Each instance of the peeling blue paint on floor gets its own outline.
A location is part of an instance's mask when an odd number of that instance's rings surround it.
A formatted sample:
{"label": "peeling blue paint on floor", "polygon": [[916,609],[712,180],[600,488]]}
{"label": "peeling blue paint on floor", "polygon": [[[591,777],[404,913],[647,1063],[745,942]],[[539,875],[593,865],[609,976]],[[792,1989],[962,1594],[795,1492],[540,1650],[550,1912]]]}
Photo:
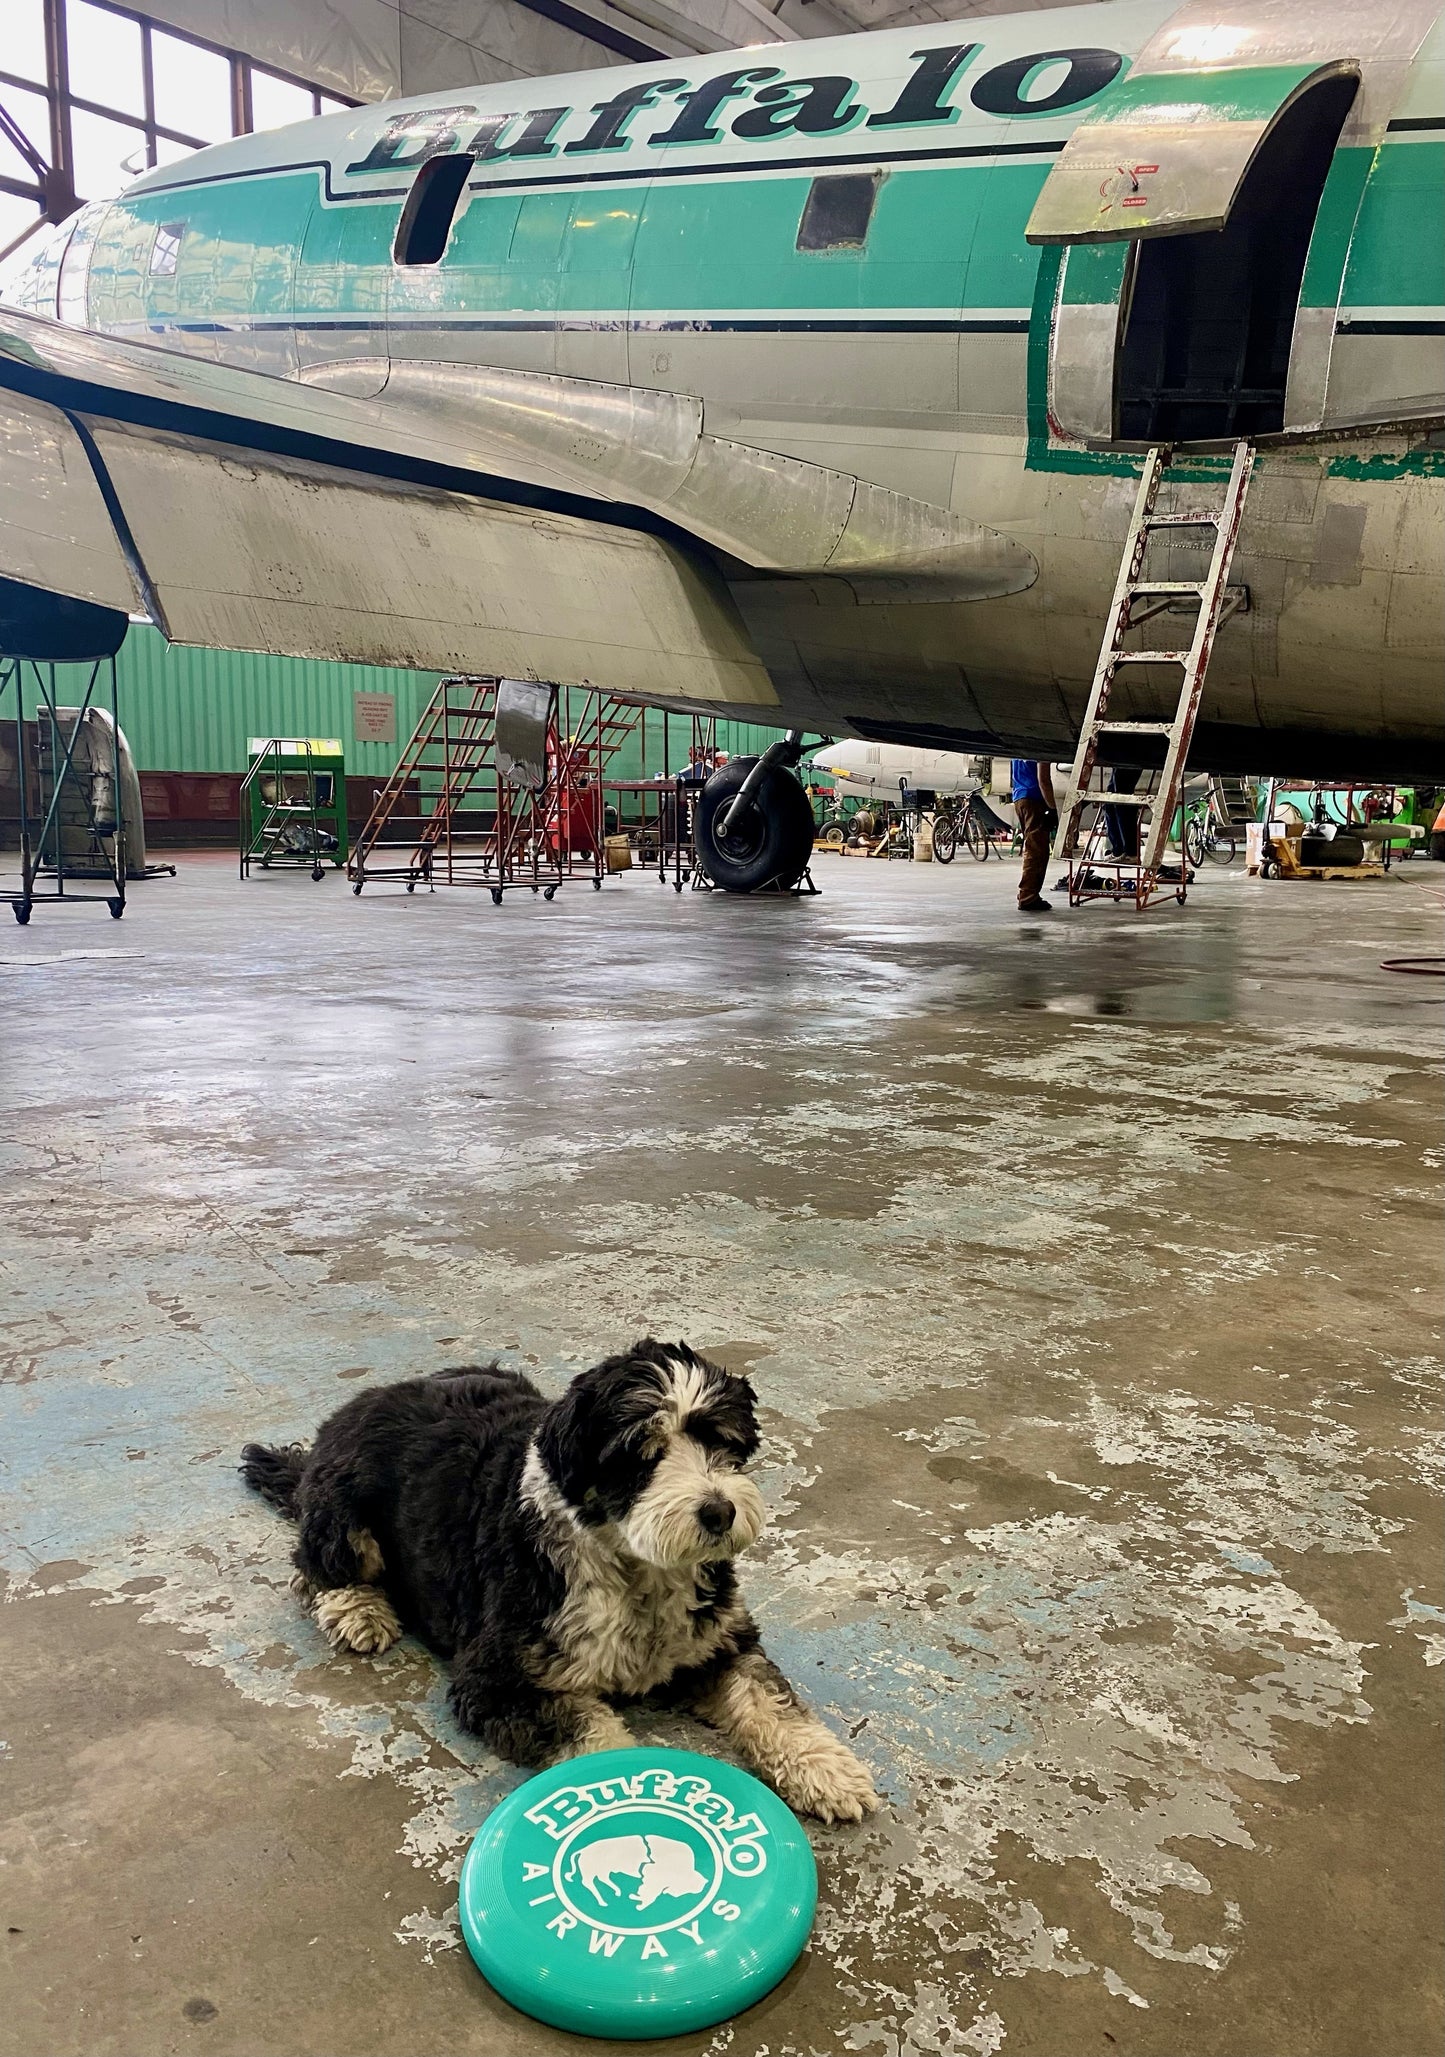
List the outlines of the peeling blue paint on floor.
{"label": "peeling blue paint on floor", "polygon": [[[96,987],[44,959],[14,1005],[5,1164],[4,1566],[15,1605],[70,1591],[160,1625],[252,1705],[301,1711],[362,1778],[404,1795],[418,1902],[395,1920],[404,1968],[455,1949],[454,1884],[468,1839],[520,1774],[481,1755],[449,1717],[444,1669],[406,1642],[380,1660],[335,1660],[287,1590],[288,1532],[236,1479],[240,1442],[298,1437],[361,1384],[500,1353],[556,1393],[573,1370],[644,1329],[687,1336],[755,1377],[769,1430],[762,1477],[774,1519],[746,1580],[772,1654],[874,1767],[889,1805],[865,1830],[814,1830],[824,1888],[814,1949],[832,1966],[827,2017],[774,2018],[757,2052],[1008,2053],[1023,1981],[1052,1977],[1137,2025],[1209,1979],[1220,1992],[1271,1899],[1259,1808],[1321,1776],[1312,1748],[1378,1721],[1379,1679],[1445,1659],[1427,1552],[1441,1483],[1429,1306],[1400,1292],[1423,1271],[1422,1209],[1438,1203],[1423,1140],[1440,1098],[1434,1011],[1392,1005],[1365,974],[1289,1025],[1251,929],[1280,906],[1230,878],[1192,928],[1080,922],[1043,951],[1017,934],[990,878],[832,882],[818,911],[726,927],[735,910],[637,891],[548,928],[508,925],[537,952],[492,956],[475,908],[441,897],[413,922],[384,904],[313,910],[241,893],[199,864]],[[1079,1016],[1085,974],[1141,996],[1134,1018]],[[694,1726],[636,1711],[637,1735],[715,1748]],[[727,992],[693,974],[735,950]],[[1419,907],[1390,905],[1403,946]],[[1216,997],[1191,1016],[1191,978]],[[746,2057],[731,2028],[709,2046]]]}

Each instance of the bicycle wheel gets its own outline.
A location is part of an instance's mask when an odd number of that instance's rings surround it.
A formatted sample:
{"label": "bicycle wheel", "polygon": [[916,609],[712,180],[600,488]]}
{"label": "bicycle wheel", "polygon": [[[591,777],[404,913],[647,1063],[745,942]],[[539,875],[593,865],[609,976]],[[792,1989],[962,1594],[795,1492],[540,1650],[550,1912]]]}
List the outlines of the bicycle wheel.
{"label": "bicycle wheel", "polygon": [[951,863],[956,855],[958,837],[956,823],[950,815],[939,815],[934,822],[932,835],[934,860],[943,864]]}
{"label": "bicycle wheel", "polygon": [[979,862],[986,861],[990,853],[990,838],[984,826],[970,813],[966,818],[963,831],[966,844],[972,857]]}
{"label": "bicycle wheel", "polygon": [[1202,825],[1196,818],[1190,818],[1185,825],[1183,839],[1183,852],[1187,863],[1198,869],[1204,860],[1207,839]]}
{"label": "bicycle wheel", "polygon": [[1237,840],[1231,829],[1216,827],[1204,840],[1205,853],[1212,862],[1225,867],[1232,862],[1237,854]]}

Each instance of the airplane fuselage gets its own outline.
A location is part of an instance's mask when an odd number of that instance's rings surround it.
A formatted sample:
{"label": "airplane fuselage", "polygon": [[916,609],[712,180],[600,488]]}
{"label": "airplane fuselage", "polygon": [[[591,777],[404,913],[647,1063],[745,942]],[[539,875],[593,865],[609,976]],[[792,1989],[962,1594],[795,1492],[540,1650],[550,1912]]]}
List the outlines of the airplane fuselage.
{"label": "airplane fuselage", "polygon": [[[28,305],[113,335],[433,412],[465,429],[507,371],[550,380],[561,431],[578,393],[615,413],[648,396],[684,396],[715,446],[859,482],[1005,539],[1031,571],[992,597],[969,598],[865,564],[855,583],[723,561],[729,588],[789,724],[943,746],[1067,755],[1090,678],[1132,503],[1140,443],[1168,437],[1129,431],[1129,410],[1158,404],[1125,351],[1135,280],[1121,243],[1031,244],[1025,227],[1072,133],[1175,18],[1158,0],[924,26],[402,100],[223,145],[149,174],[82,216],[68,249],[31,273]],[[1445,404],[1445,64],[1438,21],[1367,128],[1357,107],[1327,157],[1297,305],[1276,353],[1278,396],[1199,443],[1202,490],[1219,471],[1204,445],[1246,432],[1263,441],[1233,574],[1249,601],[1220,634],[1194,756],[1222,768],[1385,771],[1445,763],[1445,615],[1438,598]],[[1075,402],[1089,347],[1104,351],[1102,435]],[[1352,59],[1349,9],[1320,11],[1320,61]],[[1166,701],[1141,681],[1124,713],[1157,718]],[[1191,577],[1199,552],[1180,541],[1168,575]],[[610,477],[602,440],[595,490],[627,495]],[[1132,203],[1100,183],[1101,211]]]}
{"label": "airplane fuselage", "polygon": [[929,750],[916,747],[852,740],[832,743],[811,755],[811,776],[831,778],[840,796],[898,803],[901,791],[928,791],[947,798],[979,790],[981,780],[971,767],[975,760],[961,753]]}

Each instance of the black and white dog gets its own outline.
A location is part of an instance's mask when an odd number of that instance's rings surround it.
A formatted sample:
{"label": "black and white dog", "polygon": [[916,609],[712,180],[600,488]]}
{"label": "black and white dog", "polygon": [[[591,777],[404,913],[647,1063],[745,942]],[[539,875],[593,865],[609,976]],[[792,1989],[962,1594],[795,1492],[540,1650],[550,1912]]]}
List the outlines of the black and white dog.
{"label": "black and white dog", "polygon": [[796,1810],[828,1820],[859,1820],[878,1804],[867,1769],[797,1697],[760,1648],[759,1634],[738,1592],[732,1559],[756,1540],[766,1519],[760,1493],[743,1470],[759,1445],[751,1386],[686,1347],[647,1340],[582,1375],[551,1405],[525,1376],[496,1367],[453,1371],[360,1393],[322,1424],[313,1448],[246,1446],[241,1470],[248,1483],[299,1525],[294,1585],[336,1649],[379,1654],[408,1629],[453,1663],[451,1701],[460,1723],[513,1762],[541,1764],[634,1741],[612,1702],[660,1694],[717,1727]]}

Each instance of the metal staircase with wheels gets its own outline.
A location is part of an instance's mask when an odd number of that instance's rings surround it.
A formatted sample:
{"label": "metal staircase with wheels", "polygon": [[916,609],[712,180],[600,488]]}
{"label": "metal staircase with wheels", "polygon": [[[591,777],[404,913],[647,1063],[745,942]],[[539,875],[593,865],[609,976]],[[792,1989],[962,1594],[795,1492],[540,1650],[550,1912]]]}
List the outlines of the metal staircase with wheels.
{"label": "metal staircase with wheels", "polygon": [[[1190,744],[1217,630],[1240,601],[1227,582],[1255,455],[1251,443],[1237,442],[1222,503],[1218,508],[1184,507],[1164,513],[1154,510],[1174,458],[1169,446],[1151,447],[1146,458],[1074,758],[1063,797],[1053,856],[1067,862],[1070,905],[1090,899],[1132,897],[1140,911],[1162,899],[1186,900],[1190,871],[1182,850],[1176,877],[1165,873],[1164,854],[1179,801]],[[1105,738],[1156,738],[1164,744],[1163,765],[1153,790],[1101,792],[1089,785]],[[1169,721],[1110,718],[1110,699],[1121,673],[1138,666],[1176,666],[1180,673],[1177,705]],[[1214,539],[1205,576],[1197,581],[1145,576],[1150,542],[1163,533],[1184,530],[1213,530]],[[1198,609],[1187,647],[1125,647],[1127,632],[1164,613],[1192,603]],[[1141,833],[1132,838],[1133,853],[1120,855],[1105,849],[1106,811],[1136,809]],[[1081,817],[1091,804],[1098,810],[1087,836],[1081,836]]]}
{"label": "metal staircase with wheels", "polygon": [[601,780],[608,761],[640,721],[642,712],[592,688],[521,687],[540,696],[535,764],[529,768],[512,761],[498,724],[499,696],[505,682],[493,677],[451,676],[440,681],[391,774],[379,791],[347,866],[354,893],[380,880],[398,880],[412,893],[418,885],[482,885],[499,905],[506,890],[524,887],[551,900],[564,880],[585,875],[600,889],[604,876]]}

